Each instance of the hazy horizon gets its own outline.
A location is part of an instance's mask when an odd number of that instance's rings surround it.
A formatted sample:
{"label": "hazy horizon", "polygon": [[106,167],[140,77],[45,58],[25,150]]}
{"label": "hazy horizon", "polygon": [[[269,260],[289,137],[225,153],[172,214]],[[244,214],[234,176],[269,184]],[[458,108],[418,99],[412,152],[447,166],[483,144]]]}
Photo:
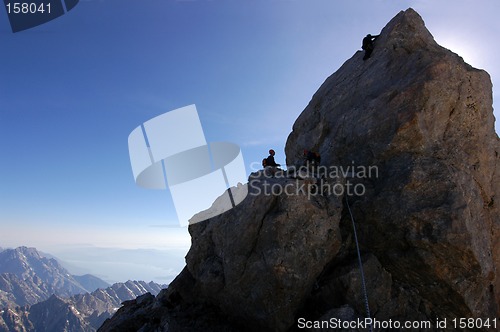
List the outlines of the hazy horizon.
{"label": "hazy horizon", "polygon": [[[91,245],[79,244],[81,245],[61,246],[54,246],[47,251],[37,247],[28,245],[24,245],[24,247],[35,248],[42,254],[50,258],[54,258],[73,275],[79,276],[87,274],[93,275],[111,284],[133,280],[150,282],[151,281],[161,284],[169,284],[180,272],[184,266],[183,259],[186,253],[186,248],[153,249],[143,248],[137,249],[133,249],[106,247],[98,247]],[[2,246],[0,250],[15,249],[22,246]],[[165,262],[171,262],[167,268]],[[124,280],[123,276],[128,276]]]}

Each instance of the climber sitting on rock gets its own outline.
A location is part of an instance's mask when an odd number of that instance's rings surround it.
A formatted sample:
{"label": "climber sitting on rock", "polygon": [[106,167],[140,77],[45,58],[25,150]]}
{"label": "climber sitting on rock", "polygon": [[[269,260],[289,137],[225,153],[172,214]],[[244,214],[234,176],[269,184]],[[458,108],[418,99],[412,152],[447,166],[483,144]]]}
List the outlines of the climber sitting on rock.
{"label": "climber sitting on rock", "polygon": [[365,50],[365,54],[363,58],[363,60],[367,60],[371,55],[374,49],[374,42],[379,36],[380,35],[372,36],[371,34],[367,34],[367,36],[363,38],[362,45],[362,49]]}
{"label": "climber sitting on rock", "polygon": [[272,148],[269,151],[269,156],[263,160],[262,165],[264,168],[267,175],[269,175],[274,176],[279,166],[282,166],[280,164],[276,163],[274,158],[275,152]]}

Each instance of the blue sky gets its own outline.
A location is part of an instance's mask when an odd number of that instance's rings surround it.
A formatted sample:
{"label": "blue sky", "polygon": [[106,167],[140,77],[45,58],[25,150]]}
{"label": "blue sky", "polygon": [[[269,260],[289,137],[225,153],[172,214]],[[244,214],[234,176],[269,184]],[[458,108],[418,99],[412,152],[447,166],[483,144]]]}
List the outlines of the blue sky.
{"label": "blue sky", "polygon": [[[110,280],[121,280],[140,277],[134,268],[120,270],[120,275],[105,270],[106,251],[102,251],[101,258],[79,259],[78,254],[89,248],[125,248],[129,250],[153,249],[168,254],[162,258],[165,275],[181,267],[190,241],[186,228],[179,228],[169,192],[142,189],[135,185],[130,166],[127,144],[128,135],[135,127],[162,113],[195,103],[208,141],[227,141],[241,145],[248,173],[252,162],[260,163],[270,147],[276,149],[278,162],[284,163],[284,145],[294,121],[324,80],[359,49],[362,37],[368,33],[379,33],[386,23],[401,10],[411,7],[418,11],[438,42],[463,56],[468,63],[490,72],[495,88],[493,97],[497,97],[500,73],[495,57],[499,50],[500,23],[496,16],[500,9],[499,1],[372,1],[290,0],[202,0],[184,1],[162,0],[82,0],[72,11],[49,23],[15,34],[11,32],[5,11],[0,10],[0,175],[0,246],[35,246],[78,263],[94,273]],[[155,267],[155,271],[144,275],[143,279],[157,278],[163,273]]]}

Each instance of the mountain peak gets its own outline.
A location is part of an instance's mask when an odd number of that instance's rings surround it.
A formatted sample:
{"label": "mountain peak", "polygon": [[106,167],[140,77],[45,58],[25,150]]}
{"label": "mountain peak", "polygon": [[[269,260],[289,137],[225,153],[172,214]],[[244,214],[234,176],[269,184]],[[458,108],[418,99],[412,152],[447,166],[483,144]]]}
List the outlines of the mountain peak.
{"label": "mountain peak", "polygon": [[0,297],[0,307],[6,306],[27,305],[31,305],[48,298],[51,294],[56,293],[61,296],[70,296],[76,294],[92,291],[98,287],[105,287],[109,285],[96,277],[91,276],[73,277],[64,267],[60,265],[56,259],[44,257],[35,248],[21,247],[13,249],[7,249],[0,252],[0,292],[3,291],[9,294],[7,297]]}
{"label": "mountain peak", "polygon": [[432,35],[426,27],[422,18],[416,11],[410,8],[405,11],[402,11],[393,18],[382,30],[380,37],[380,39],[376,41],[383,46],[393,50],[402,49],[408,52],[411,52],[418,49],[427,49],[438,46]]}
{"label": "mountain peak", "polygon": [[32,248],[24,246],[21,246],[13,249],[6,249],[0,252],[1,253],[10,255],[13,257],[32,257],[36,259],[42,258],[39,252],[34,248]]}
{"label": "mountain peak", "polygon": [[[48,259],[39,255],[38,251],[34,248],[20,247],[0,255],[0,270],[15,270],[19,268],[17,273],[0,273],[0,331],[94,331],[119,308],[122,302],[147,293],[149,298],[158,293],[166,285],[159,285],[153,282],[133,281],[115,284],[111,286],[92,275],[74,276],[69,275],[66,270],[60,268],[55,259]],[[90,293],[86,293],[82,286],[91,290],[102,287]]]}

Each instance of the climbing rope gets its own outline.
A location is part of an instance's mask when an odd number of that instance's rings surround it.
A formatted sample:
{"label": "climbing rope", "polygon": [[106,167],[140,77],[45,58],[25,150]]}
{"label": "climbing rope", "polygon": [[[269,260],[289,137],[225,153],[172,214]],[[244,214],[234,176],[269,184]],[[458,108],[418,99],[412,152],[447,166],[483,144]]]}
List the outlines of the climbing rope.
{"label": "climbing rope", "polygon": [[[349,213],[351,218],[354,236],[355,241],[356,245],[358,260],[360,271],[362,286],[362,290],[364,294],[365,305],[366,315],[369,320],[371,317],[368,298],[365,280],[362,262],[361,257],[359,244],[357,236],[355,221],[347,198],[347,193],[345,197],[345,198]],[[372,326],[371,326],[370,324],[369,331],[372,332]]]}

